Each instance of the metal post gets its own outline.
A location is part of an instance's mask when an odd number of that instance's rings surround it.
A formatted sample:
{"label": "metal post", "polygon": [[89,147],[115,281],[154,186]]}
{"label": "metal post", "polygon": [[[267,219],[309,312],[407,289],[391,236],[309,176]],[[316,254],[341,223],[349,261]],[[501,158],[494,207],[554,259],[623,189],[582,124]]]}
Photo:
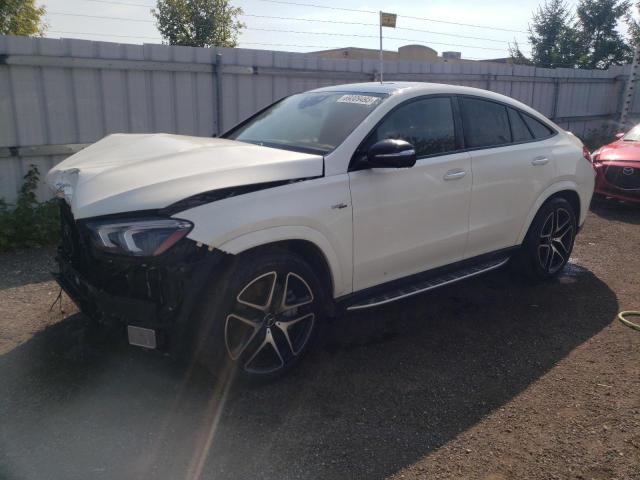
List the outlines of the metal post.
{"label": "metal post", "polygon": [[560,80],[558,77],[554,77],[553,82],[554,88],[553,93],[551,119],[554,120],[557,118],[558,105],[559,99],[560,87],[561,89]]}
{"label": "metal post", "polygon": [[622,110],[621,108],[620,124],[622,128],[626,128],[629,115],[633,106],[635,83],[637,79],[637,75],[640,59],[640,49],[639,45],[635,45],[634,50],[634,55],[630,73],[627,82],[623,99]]}
{"label": "metal post", "polygon": [[215,59],[215,67],[214,71],[215,81],[216,107],[216,136],[220,136],[222,132],[222,63],[222,54],[218,53]]}
{"label": "metal post", "polygon": [[380,46],[379,58],[380,66],[380,74],[379,78],[381,84],[383,81],[383,51],[382,30],[382,11],[380,11],[379,14],[379,24]]}

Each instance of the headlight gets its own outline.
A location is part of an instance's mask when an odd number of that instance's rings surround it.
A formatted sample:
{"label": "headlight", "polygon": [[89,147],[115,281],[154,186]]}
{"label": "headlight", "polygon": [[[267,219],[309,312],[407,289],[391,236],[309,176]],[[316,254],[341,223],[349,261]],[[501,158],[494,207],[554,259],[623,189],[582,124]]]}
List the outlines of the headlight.
{"label": "headlight", "polygon": [[124,254],[136,256],[155,256],[160,255],[189,233],[193,226],[189,221],[177,219],[159,218],[155,219],[133,220],[111,220],[88,222],[87,226],[91,230],[94,243],[97,248],[104,251],[117,254]]}

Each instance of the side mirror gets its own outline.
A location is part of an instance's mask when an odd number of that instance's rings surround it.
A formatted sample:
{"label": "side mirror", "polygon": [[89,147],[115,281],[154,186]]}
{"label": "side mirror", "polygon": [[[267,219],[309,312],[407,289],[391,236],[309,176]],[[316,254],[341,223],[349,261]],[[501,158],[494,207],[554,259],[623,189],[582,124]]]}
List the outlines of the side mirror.
{"label": "side mirror", "polygon": [[626,134],[623,132],[618,132],[620,133],[616,133],[615,136],[616,139],[620,139]]}
{"label": "side mirror", "polygon": [[394,139],[386,139],[378,142],[371,146],[367,153],[367,162],[371,168],[407,168],[415,165],[417,158],[414,146],[404,140]]}

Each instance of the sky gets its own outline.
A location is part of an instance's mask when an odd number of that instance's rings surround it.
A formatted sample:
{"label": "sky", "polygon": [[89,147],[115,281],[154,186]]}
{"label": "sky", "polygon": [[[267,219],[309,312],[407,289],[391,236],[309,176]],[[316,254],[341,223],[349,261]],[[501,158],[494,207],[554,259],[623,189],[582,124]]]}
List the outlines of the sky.
{"label": "sky", "polygon": [[[265,0],[232,0],[232,5],[243,8],[244,14],[241,19],[247,27],[239,37],[239,47],[303,52],[348,46],[378,49],[378,10],[399,14],[396,29],[384,28],[384,49],[395,50],[404,44],[424,44],[438,51],[461,51],[463,58],[478,59],[508,57],[508,44],[516,39],[527,53],[526,31],[533,12],[538,6],[539,0],[471,0],[415,2],[406,0],[382,1],[343,0],[339,2],[328,0],[281,0],[286,2],[369,11],[374,13],[348,11],[299,5],[287,5]],[[155,4],[155,0],[39,0],[47,9],[46,20],[49,26],[46,36],[56,38],[78,38],[125,43],[162,43],[150,11]],[[358,25],[334,22],[349,22],[368,24]],[[478,25],[482,28],[457,24]],[[290,17],[282,19],[264,17]]]}

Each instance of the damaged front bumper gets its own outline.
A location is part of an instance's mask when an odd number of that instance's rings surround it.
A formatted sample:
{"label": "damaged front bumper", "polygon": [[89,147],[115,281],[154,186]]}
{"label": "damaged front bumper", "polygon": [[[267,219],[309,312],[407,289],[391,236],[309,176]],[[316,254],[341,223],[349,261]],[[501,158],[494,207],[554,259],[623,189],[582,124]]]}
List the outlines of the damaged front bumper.
{"label": "damaged front bumper", "polygon": [[210,250],[185,237],[165,253],[153,258],[136,258],[99,252],[92,244],[83,222],[75,222],[68,207],[64,202],[61,206],[62,240],[56,259],[60,270],[53,275],[61,287],[73,300],[84,314],[96,321],[121,330],[123,335],[127,335],[129,343],[179,354],[181,349],[188,347],[195,327],[191,319],[194,308],[204,287],[215,279],[215,274],[228,255],[218,250]]}

